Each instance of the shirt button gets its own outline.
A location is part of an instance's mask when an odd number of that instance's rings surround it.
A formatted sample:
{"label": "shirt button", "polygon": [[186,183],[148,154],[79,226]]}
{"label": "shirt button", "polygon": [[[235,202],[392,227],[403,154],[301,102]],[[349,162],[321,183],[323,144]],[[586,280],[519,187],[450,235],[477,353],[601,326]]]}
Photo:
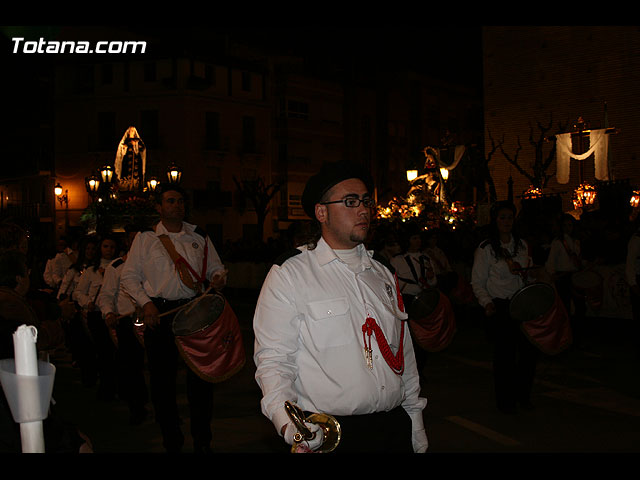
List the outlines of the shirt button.
{"label": "shirt button", "polygon": [[333,314],[332,313],[332,311],[330,310],[326,313],[329,315]]}
{"label": "shirt button", "polygon": [[384,384],[382,387],[381,385],[381,389],[384,390],[385,388]]}

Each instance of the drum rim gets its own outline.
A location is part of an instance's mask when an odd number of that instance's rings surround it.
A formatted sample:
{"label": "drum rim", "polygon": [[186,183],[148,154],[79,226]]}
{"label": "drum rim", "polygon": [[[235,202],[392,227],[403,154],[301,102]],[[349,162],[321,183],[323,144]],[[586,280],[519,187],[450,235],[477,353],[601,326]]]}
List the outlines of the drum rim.
{"label": "drum rim", "polygon": [[215,323],[217,318],[198,329],[191,331],[187,333],[176,333],[176,329],[175,327],[176,321],[175,321],[179,314],[190,306],[192,302],[205,297],[219,297],[222,301],[222,305],[223,307],[221,313],[224,309],[226,305],[226,298],[218,292],[212,293],[207,293],[198,297],[190,302],[186,304],[177,311],[173,318],[171,326],[173,334],[178,337],[184,337],[197,334],[205,330]]}

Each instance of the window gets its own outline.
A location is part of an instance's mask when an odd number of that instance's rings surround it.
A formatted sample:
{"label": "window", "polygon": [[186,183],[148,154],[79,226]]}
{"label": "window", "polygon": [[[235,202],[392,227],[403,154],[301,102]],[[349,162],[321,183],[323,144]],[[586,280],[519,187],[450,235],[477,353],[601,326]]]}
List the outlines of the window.
{"label": "window", "polygon": [[308,119],[309,115],[309,103],[293,100],[287,100],[287,118],[293,118]]}
{"label": "window", "polygon": [[242,150],[245,152],[256,152],[256,131],[255,118],[248,116],[244,116],[242,120]]}
{"label": "window", "polygon": [[101,83],[104,85],[111,85],[113,82],[113,65],[111,64],[103,64],[101,67]]}
{"label": "window", "polygon": [[156,65],[155,62],[147,62],[144,64],[143,77],[145,82],[155,82],[157,77],[156,69]]}
{"label": "window", "polygon": [[205,148],[212,150],[220,150],[221,146],[220,141],[220,114],[217,112],[205,112]]}
{"label": "window", "polygon": [[138,130],[139,135],[144,143],[146,148],[154,148],[159,146],[159,121],[158,112],[155,110],[146,110],[140,112],[140,127]]}
{"label": "window", "polygon": [[242,72],[242,90],[245,91],[250,92],[251,90],[251,76],[250,72]]}
{"label": "window", "polygon": [[97,142],[96,149],[99,151],[107,151],[115,149],[119,140],[120,139],[116,139],[115,120],[115,112],[99,112],[97,118]]}

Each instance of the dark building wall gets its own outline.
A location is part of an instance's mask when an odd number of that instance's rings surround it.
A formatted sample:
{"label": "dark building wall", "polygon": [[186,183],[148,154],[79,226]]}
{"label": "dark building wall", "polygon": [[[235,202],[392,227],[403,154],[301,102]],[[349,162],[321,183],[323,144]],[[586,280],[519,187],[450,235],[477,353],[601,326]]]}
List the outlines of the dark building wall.
{"label": "dark building wall", "polygon": [[[594,129],[609,127],[617,128],[618,132],[609,136],[610,179],[615,180],[629,178],[632,184],[640,184],[640,169],[637,164],[640,153],[639,121],[640,57],[640,29],[636,26],[499,26],[483,28],[484,64],[485,150],[491,147],[490,134],[496,142],[503,139],[506,153],[514,156],[519,137],[522,147],[519,157],[522,167],[528,169],[534,158],[534,149],[529,145],[530,124],[533,128],[534,138],[539,137],[538,122],[546,126],[552,122],[548,135],[559,133],[559,124],[565,124],[569,131],[580,116]],[[507,198],[507,178],[513,177],[516,198],[531,184],[498,153],[491,161],[490,168],[500,198]],[[558,184],[554,175],[549,181],[545,193],[562,193],[565,209],[570,209],[570,192],[579,184],[579,167],[577,161],[571,161],[570,184]],[[584,181],[595,184],[593,158],[584,161]],[[545,157],[554,144],[549,142],[544,145]],[[555,173],[555,159],[547,173]]]}

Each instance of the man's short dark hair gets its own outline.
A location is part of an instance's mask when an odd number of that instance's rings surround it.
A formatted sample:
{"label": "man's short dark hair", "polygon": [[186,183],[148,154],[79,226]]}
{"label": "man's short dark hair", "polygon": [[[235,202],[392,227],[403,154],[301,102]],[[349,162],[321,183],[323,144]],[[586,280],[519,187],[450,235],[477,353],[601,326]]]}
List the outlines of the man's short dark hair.
{"label": "man's short dark hair", "polygon": [[162,204],[162,196],[165,192],[174,191],[180,193],[186,201],[186,192],[181,186],[173,184],[168,183],[166,184],[161,184],[156,188],[154,196],[155,202],[157,204]]}

